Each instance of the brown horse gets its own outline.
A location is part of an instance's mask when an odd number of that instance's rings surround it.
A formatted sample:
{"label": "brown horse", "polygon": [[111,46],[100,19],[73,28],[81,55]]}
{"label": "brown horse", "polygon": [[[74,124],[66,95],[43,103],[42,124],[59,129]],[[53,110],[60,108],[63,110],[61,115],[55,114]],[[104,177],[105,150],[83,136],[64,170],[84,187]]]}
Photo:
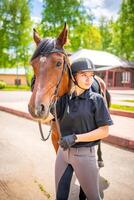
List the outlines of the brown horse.
{"label": "brown horse", "polygon": [[31,59],[31,64],[33,67],[34,73],[36,77],[36,79],[33,92],[29,103],[29,111],[34,118],[42,119],[46,119],[47,118],[54,100],[55,96],[55,92],[57,92],[57,97],[61,96],[66,92],[69,90],[69,82],[70,84],[68,73],[67,64],[67,56],[63,47],[67,40],[67,32],[66,23],[63,30],[60,34],[56,39],[49,38],[41,39],[36,31],[34,29],[34,40],[37,46],[37,48],[33,55]]}
{"label": "brown horse", "polygon": [[[33,37],[37,47],[31,59],[31,65],[33,66],[34,74],[36,78],[34,82],[33,92],[28,106],[29,107],[29,111],[33,117],[37,119],[38,120],[44,120],[48,117],[51,107],[52,107],[56,97],[58,98],[66,93],[70,90],[71,82],[70,74],[71,74],[70,64],[69,61],[68,56],[65,51],[63,47],[67,41],[67,28],[66,23],[62,31],[56,39],[49,38],[41,39],[38,33],[37,33],[35,29],[34,32]],[[106,89],[106,86],[103,80],[97,76],[96,75],[94,79],[95,81],[93,82],[97,82],[98,87],[104,98],[108,100],[107,102],[109,103],[109,94]],[[56,153],[58,149],[58,144],[59,136],[56,125],[55,121],[53,121],[51,125],[52,134],[51,134],[53,146],[54,146]]]}

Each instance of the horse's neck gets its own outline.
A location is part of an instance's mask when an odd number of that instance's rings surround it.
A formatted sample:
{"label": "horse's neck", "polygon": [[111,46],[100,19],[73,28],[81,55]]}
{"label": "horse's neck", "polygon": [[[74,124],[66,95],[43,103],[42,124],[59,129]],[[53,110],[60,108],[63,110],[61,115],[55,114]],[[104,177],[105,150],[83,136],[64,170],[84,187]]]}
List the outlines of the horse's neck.
{"label": "horse's neck", "polygon": [[96,79],[100,87],[101,93],[104,95],[106,91],[106,84],[105,83],[99,76],[95,75],[95,79]]}
{"label": "horse's neck", "polygon": [[106,96],[106,84],[105,83],[99,76],[95,75],[95,79],[96,79],[100,87],[100,89],[101,93],[104,98],[106,103],[107,103],[107,107],[108,105],[108,104]]}

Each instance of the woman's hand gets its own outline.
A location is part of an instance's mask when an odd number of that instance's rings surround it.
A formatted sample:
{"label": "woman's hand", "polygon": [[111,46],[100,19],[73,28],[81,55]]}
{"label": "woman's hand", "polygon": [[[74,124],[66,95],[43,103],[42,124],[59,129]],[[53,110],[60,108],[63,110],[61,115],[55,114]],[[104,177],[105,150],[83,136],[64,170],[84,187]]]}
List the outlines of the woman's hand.
{"label": "woman's hand", "polygon": [[68,149],[75,144],[75,142],[77,138],[75,134],[70,135],[66,136],[65,136],[61,138],[60,137],[59,144],[63,149],[63,150],[67,150]]}

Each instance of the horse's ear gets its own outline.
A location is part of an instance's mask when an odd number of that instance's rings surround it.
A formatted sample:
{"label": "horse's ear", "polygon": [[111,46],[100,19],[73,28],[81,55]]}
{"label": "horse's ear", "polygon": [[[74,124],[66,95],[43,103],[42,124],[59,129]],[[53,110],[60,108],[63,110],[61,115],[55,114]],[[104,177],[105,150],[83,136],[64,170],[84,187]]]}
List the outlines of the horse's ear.
{"label": "horse's ear", "polygon": [[65,46],[63,45],[67,42],[67,38],[68,32],[67,25],[65,22],[64,27],[62,31],[59,35],[57,39],[57,45],[61,47]]}
{"label": "horse's ear", "polygon": [[37,46],[38,46],[39,42],[40,44],[41,39],[38,33],[34,27],[33,30],[33,38]]}

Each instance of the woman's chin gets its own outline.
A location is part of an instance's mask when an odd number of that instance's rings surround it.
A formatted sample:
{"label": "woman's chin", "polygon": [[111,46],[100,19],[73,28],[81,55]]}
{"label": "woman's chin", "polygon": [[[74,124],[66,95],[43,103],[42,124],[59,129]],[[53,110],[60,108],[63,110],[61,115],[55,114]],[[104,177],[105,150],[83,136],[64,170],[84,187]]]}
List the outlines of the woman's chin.
{"label": "woman's chin", "polygon": [[84,89],[85,87],[85,91],[86,90],[90,88],[92,86],[90,85],[85,85]]}

